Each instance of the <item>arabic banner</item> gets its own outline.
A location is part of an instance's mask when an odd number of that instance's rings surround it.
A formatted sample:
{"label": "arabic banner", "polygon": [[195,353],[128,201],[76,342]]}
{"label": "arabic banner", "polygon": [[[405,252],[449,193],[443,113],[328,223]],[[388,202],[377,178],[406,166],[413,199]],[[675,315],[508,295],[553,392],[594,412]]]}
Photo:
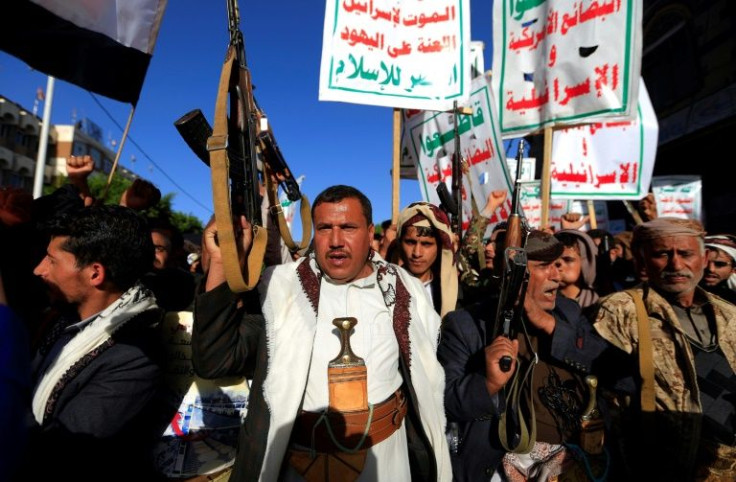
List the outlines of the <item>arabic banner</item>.
{"label": "arabic banner", "polygon": [[452,109],[454,101],[462,102],[468,99],[470,88],[470,13],[469,0],[446,0],[429,2],[415,0],[327,0],[326,5],[320,75],[319,99],[392,107],[443,111]]}
{"label": "arabic banner", "polygon": [[639,99],[636,120],[592,123],[572,128],[557,130],[553,133],[552,154],[550,165],[551,195],[556,198],[613,200],[642,199],[649,191],[656,154],[658,139],[658,122],[642,80],[639,89]]}
{"label": "arabic banner", "polygon": [[579,124],[587,119],[614,118],[629,118],[635,114],[641,60],[642,24],[642,2],[637,0],[508,0],[494,2],[493,57],[493,89],[499,100],[499,121],[502,134],[518,136],[538,131],[545,126]]}
{"label": "arabic banner", "polygon": [[[481,76],[473,80],[469,103],[473,111],[472,115],[458,114],[458,130],[462,157],[469,163],[469,173],[463,176],[462,190],[463,208],[463,229],[467,229],[472,214],[471,193],[479,209],[483,208],[491,191],[501,189],[512,190],[512,181],[507,170],[503,146],[495,115],[495,103],[487,77]],[[423,199],[437,205],[441,204],[436,189],[440,182],[445,182],[450,190],[452,186],[452,156],[455,152],[455,122],[453,113],[405,110],[403,121],[404,130],[402,150],[406,155],[418,161],[418,179]],[[510,211],[510,199],[497,212],[490,222],[494,224],[507,218]]]}
{"label": "arabic banner", "polygon": [[691,219],[702,221],[702,184],[700,176],[694,175],[674,175],[670,176],[657,176],[652,179],[652,190],[655,198],[658,217],[673,217]]}
{"label": "arabic banner", "polygon": [[[541,180],[535,180],[533,181],[524,181],[520,183],[520,204],[527,222],[531,228],[538,229],[541,227],[541,215],[542,211],[541,206]],[[561,227],[561,216],[570,211],[572,201],[567,200],[551,199],[549,203],[549,213],[548,217],[550,226]]]}

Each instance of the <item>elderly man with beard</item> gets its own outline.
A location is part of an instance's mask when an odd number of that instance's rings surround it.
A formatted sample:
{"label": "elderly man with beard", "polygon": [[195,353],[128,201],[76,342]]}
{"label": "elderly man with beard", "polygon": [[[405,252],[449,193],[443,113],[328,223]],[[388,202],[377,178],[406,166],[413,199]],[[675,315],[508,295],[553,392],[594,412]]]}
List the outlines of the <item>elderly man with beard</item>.
{"label": "elderly man with beard", "polygon": [[734,406],[736,379],[736,307],[700,288],[698,284],[703,276],[706,259],[702,225],[692,220],[661,217],[634,227],[632,249],[637,269],[644,269],[647,281],[630,290],[612,294],[602,299],[594,325],[598,333],[618,348],[624,355],[623,367],[630,366],[633,384],[616,386],[619,410],[614,411],[625,461],[630,477],[645,480],[736,480],[736,410]]}
{"label": "elderly man with beard", "polygon": [[[458,425],[458,432],[451,444],[454,481],[525,480],[541,480],[564,473],[574,461],[574,455],[565,444],[577,443],[578,429],[575,421],[580,417],[587,394],[583,378],[591,370],[593,361],[608,346],[594,332],[576,302],[559,295],[560,277],[556,262],[563,250],[562,244],[551,234],[534,229],[528,236],[525,247],[528,260],[527,268],[529,277],[521,318],[525,331],[520,328],[513,339],[491,333],[495,320],[498,298],[489,296],[481,302],[450,313],[445,320],[438,356],[446,372],[445,404],[449,421]],[[523,454],[504,449],[498,420],[513,403],[505,397],[514,391],[510,381],[515,376],[531,399],[523,396],[521,417],[530,429],[529,448]],[[504,372],[499,363],[505,355],[513,359],[510,371]],[[565,402],[561,404],[551,403],[552,399]],[[497,242],[503,244],[503,232]]]}

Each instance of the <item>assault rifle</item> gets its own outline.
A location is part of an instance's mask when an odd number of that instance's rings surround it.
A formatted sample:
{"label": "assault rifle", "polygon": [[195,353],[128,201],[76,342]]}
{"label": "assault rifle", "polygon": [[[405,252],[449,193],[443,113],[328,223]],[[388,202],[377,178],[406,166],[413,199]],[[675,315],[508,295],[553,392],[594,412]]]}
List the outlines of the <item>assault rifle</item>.
{"label": "assault rifle", "polygon": [[[501,290],[494,325],[491,331],[492,337],[486,344],[499,336],[504,336],[514,339],[517,328],[521,322],[521,317],[528,280],[526,252],[523,245],[527,233],[523,232],[526,228],[523,221],[520,204],[520,180],[522,169],[522,162],[524,141],[521,139],[517,156],[517,172],[512,200],[512,209],[508,220],[508,224],[504,242],[504,249],[501,280]],[[505,356],[499,362],[500,368],[506,372],[510,370],[512,362],[511,357]]]}
{"label": "assault rifle", "polygon": [[[244,40],[240,27],[240,19],[237,0],[227,0],[229,43],[221,74],[215,110],[214,126],[211,130],[202,113],[194,110],[178,120],[175,124],[187,143],[200,158],[211,166],[213,196],[219,243],[225,260],[225,275],[232,291],[241,292],[254,288],[260,276],[267,239],[267,231],[263,225],[261,214],[256,146],[257,142],[258,112],[253,95],[251,76],[246,63]],[[248,257],[246,282],[241,272],[232,217],[243,214],[253,227],[253,243]]]}
{"label": "assault rifle", "polygon": [[[267,130],[262,130],[257,136],[262,158],[268,165],[272,172],[277,177],[289,200],[295,202],[301,200],[301,194],[299,186],[292,174],[269,126]],[[190,148],[200,160],[209,166],[210,162],[206,143],[208,138],[212,135],[212,128],[200,109],[195,109],[182,116],[174,124],[181,136]],[[228,156],[231,161],[229,175],[232,182],[241,185],[244,180],[241,167],[245,161],[235,149],[228,152]]]}

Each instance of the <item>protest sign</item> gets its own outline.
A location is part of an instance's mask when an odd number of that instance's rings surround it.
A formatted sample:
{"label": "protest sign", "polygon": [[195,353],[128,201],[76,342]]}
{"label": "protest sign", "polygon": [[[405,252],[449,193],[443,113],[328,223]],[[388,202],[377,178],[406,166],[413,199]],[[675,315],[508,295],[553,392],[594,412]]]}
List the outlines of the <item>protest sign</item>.
{"label": "protest sign", "polygon": [[674,175],[670,176],[655,176],[652,180],[652,191],[654,195],[657,209],[657,216],[662,217],[673,217],[691,219],[702,221],[702,182],[700,176],[692,175]]}
{"label": "protest sign", "polygon": [[493,21],[493,91],[497,94],[499,105],[499,123],[502,134],[518,136],[537,131],[546,126],[578,124],[592,118],[629,118],[635,116],[640,72],[642,32],[641,28],[642,2],[633,0],[588,1],[584,0],[509,0],[494,2]]}
{"label": "protest sign", "polygon": [[[463,176],[462,194],[463,204],[463,229],[467,228],[472,211],[470,192],[479,209],[483,208],[491,191],[501,189],[512,191],[512,182],[506,166],[503,146],[495,117],[495,103],[487,77],[482,76],[473,80],[469,104],[474,112],[470,115],[458,115],[458,133],[460,137],[461,155],[468,165],[468,173]],[[449,113],[408,110],[404,112],[404,131],[402,151],[412,158],[418,160],[418,179],[423,199],[436,205],[440,204],[436,190],[439,183],[444,181],[451,189],[452,175],[451,158],[455,151],[455,136],[454,115]],[[510,206],[510,199],[491,220],[492,224],[507,218]]]}
{"label": "protest sign", "polygon": [[443,111],[452,109],[455,101],[462,102],[467,100],[471,87],[470,58],[470,15],[469,0],[447,0],[436,2],[425,2],[417,0],[404,0],[400,3],[390,0],[345,0],[326,2],[320,75],[319,99],[392,107]]}
{"label": "protest sign", "polygon": [[554,131],[550,167],[551,196],[556,198],[612,200],[641,199],[649,190],[656,154],[658,138],[658,122],[642,80],[639,89],[638,117],[632,121],[597,122]]}
{"label": "protest sign", "polygon": [[[520,204],[529,227],[537,229],[542,228],[542,214],[541,183],[539,179],[534,181],[525,181],[521,183],[521,189]],[[558,227],[561,225],[561,216],[570,211],[571,200],[561,200],[551,199],[549,205],[549,222],[544,225],[547,226],[551,225]]]}

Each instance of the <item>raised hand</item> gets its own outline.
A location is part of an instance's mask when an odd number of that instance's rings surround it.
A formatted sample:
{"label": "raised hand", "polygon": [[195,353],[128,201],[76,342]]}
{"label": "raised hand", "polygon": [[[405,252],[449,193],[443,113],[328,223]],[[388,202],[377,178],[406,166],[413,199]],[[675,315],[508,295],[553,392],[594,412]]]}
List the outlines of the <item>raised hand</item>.
{"label": "raised hand", "polygon": [[[205,288],[208,291],[218,286],[226,281],[221,248],[220,248],[217,235],[217,225],[214,215],[209,221],[203,232],[202,241],[202,267],[207,277]],[[238,258],[241,271],[244,269],[247,257],[253,242],[253,232],[251,224],[242,214],[234,223],[235,240],[238,251]]]}
{"label": "raised hand", "polygon": [[561,216],[561,229],[578,229],[585,225],[588,221],[589,217],[580,213],[572,212],[568,212]]}
{"label": "raised hand", "polygon": [[121,197],[119,204],[130,208],[139,211],[147,209],[158,204],[161,198],[161,192],[155,185],[143,179],[137,178],[133,182],[129,188],[125,190]]}
{"label": "raised hand", "polygon": [[83,156],[69,156],[66,160],[66,167],[68,179],[74,184],[76,185],[76,181],[82,181],[86,183],[86,179],[94,170],[94,162],[90,155]]}
{"label": "raised hand", "polygon": [[481,213],[483,217],[490,218],[492,217],[494,212],[501,206],[503,205],[506,200],[508,196],[508,190],[494,190],[489,194],[487,198],[487,202]]}

